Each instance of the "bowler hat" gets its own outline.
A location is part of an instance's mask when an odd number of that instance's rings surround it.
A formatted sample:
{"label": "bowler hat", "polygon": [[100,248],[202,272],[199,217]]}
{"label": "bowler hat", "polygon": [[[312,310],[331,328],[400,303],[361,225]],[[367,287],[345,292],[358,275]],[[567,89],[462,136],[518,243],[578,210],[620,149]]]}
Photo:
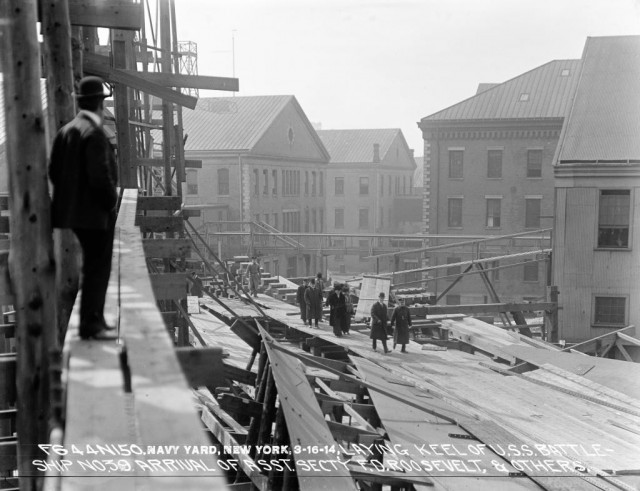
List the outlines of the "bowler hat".
{"label": "bowler hat", "polygon": [[104,87],[104,81],[100,77],[94,76],[88,76],[81,79],[78,85],[78,91],[76,94],[76,99],[99,98],[105,98],[111,96],[111,92],[105,92]]}

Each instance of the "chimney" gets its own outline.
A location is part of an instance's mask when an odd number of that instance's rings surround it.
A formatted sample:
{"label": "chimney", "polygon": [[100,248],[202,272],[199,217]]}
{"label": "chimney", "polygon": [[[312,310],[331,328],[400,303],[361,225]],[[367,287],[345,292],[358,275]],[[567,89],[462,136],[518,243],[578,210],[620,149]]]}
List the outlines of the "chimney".
{"label": "chimney", "polygon": [[380,154],[379,150],[380,145],[378,143],[374,143],[373,146],[373,162],[375,163],[379,163],[380,161]]}

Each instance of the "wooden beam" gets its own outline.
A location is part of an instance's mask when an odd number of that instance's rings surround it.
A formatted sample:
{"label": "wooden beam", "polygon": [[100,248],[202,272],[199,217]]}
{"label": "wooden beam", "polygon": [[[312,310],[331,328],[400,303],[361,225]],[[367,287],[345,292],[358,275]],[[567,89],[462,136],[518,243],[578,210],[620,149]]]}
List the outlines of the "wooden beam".
{"label": "wooden beam", "polygon": [[153,274],[149,275],[154,295],[157,300],[179,300],[187,297],[186,284],[186,273],[162,273],[160,274]]}
{"label": "wooden beam", "polygon": [[256,380],[256,373],[223,362],[224,372],[225,377],[230,379],[244,384],[249,385],[255,386]]}
{"label": "wooden beam", "polygon": [[236,413],[252,417],[260,417],[263,410],[263,405],[252,400],[235,396],[230,394],[221,394],[219,398],[219,405],[227,412]]}
{"label": "wooden beam", "polygon": [[351,426],[331,421],[327,421],[327,424],[333,435],[336,440],[357,443],[368,443],[373,440],[381,438],[380,434],[362,429],[358,427]]}
{"label": "wooden beam", "polygon": [[103,0],[68,0],[69,6],[69,15],[71,24],[76,25],[139,31],[142,27],[143,15],[142,9],[144,2],[135,3],[131,1],[115,0],[110,0],[106,2]]}
{"label": "wooden beam", "polygon": [[143,246],[146,257],[159,258],[184,258],[188,256],[191,250],[191,242],[187,239],[143,239]]}
{"label": "wooden beam", "polygon": [[84,69],[85,73],[102,77],[106,81],[112,83],[119,83],[124,85],[158,97],[168,102],[180,105],[191,109],[195,109],[197,102],[197,98],[183,94],[179,92],[148,81],[138,76],[96,61],[95,56],[86,56],[84,62]]}
{"label": "wooden beam", "polygon": [[182,199],[177,196],[152,196],[142,197],[142,196],[138,198],[137,211],[160,210],[166,210],[175,211],[180,209],[182,205]]}
{"label": "wooden beam", "polygon": [[[137,158],[135,162],[137,166],[142,166],[161,167],[165,165],[163,159],[157,158]],[[185,168],[202,168],[202,160],[190,159],[184,159]]]}
{"label": "wooden beam", "polygon": [[621,332],[617,333],[618,338],[619,338],[625,342],[625,343],[622,344],[629,344],[637,346],[640,346],[640,339],[633,337]]}
{"label": "wooden beam", "polygon": [[557,304],[549,302],[541,302],[539,303],[504,303],[482,304],[452,305],[439,305],[427,306],[428,315],[463,314],[469,314],[492,313],[518,311],[528,312],[535,311],[548,311],[557,308]]}
{"label": "wooden beam", "polygon": [[175,350],[183,371],[189,383],[193,387],[205,386],[214,388],[225,385],[224,376],[224,371],[222,357],[222,348],[217,347],[195,348],[180,347]]}
{"label": "wooden beam", "polygon": [[146,80],[166,87],[185,88],[193,88],[207,90],[233,91],[235,92],[239,90],[239,82],[237,78],[217,77],[213,76],[191,75],[157,72],[139,72],[135,70],[127,70],[126,72],[136,76],[140,76]]}
{"label": "wooden beam", "polygon": [[17,443],[14,439],[13,441],[6,441],[0,442],[0,475],[4,475],[9,472],[13,471],[17,469]]}
{"label": "wooden beam", "polygon": [[141,216],[136,216],[136,223],[140,228],[141,232],[146,233],[152,232],[159,233],[178,233],[184,230],[183,218],[179,216],[177,217],[163,217]]}

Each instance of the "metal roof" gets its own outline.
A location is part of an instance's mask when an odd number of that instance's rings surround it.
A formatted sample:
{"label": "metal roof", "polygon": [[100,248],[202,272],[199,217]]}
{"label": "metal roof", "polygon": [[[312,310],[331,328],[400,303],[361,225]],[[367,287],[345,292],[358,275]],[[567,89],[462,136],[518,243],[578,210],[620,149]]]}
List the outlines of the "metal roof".
{"label": "metal roof", "polygon": [[483,91],[461,102],[423,118],[422,122],[449,120],[519,119],[550,118],[565,117],[577,80],[577,76],[580,60],[554,60],[505,82]]}
{"label": "metal roof", "polygon": [[231,151],[248,150],[252,149],[285,106],[296,99],[290,94],[280,96],[262,96],[211,98],[203,98],[199,99],[195,110],[183,110],[183,125],[188,137],[184,150],[202,150]]}
{"label": "metal roof", "polygon": [[558,163],[580,162],[640,160],[640,36],[588,37],[583,54],[583,65],[575,98],[561,136]]}
{"label": "metal roof", "polygon": [[316,131],[325,146],[331,157],[330,163],[338,162],[343,163],[356,163],[373,162],[374,149],[374,144],[379,144],[379,155],[381,160],[384,160],[385,156],[394,140],[401,133],[401,129],[342,129],[338,130],[322,130]]}

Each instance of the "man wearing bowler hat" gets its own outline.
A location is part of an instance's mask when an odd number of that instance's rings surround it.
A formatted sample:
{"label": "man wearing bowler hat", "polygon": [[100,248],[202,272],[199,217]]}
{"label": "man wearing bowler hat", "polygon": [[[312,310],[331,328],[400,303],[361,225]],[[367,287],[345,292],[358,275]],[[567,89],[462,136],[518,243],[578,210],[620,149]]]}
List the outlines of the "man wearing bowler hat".
{"label": "man wearing bowler hat", "polygon": [[104,98],[111,96],[106,92],[102,78],[90,76],[82,79],[79,83],[76,98],[80,110],[75,118],[58,131],[53,143],[49,168],[49,175],[53,185],[52,214],[52,225],[56,228],[71,228],[81,244],[83,254],[82,287],[79,334],[82,339],[115,339],[113,328],[107,325],[103,316],[106,293],[111,269],[111,260],[116,216],[117,192],[117,168],[113,150],[102,127]]}

